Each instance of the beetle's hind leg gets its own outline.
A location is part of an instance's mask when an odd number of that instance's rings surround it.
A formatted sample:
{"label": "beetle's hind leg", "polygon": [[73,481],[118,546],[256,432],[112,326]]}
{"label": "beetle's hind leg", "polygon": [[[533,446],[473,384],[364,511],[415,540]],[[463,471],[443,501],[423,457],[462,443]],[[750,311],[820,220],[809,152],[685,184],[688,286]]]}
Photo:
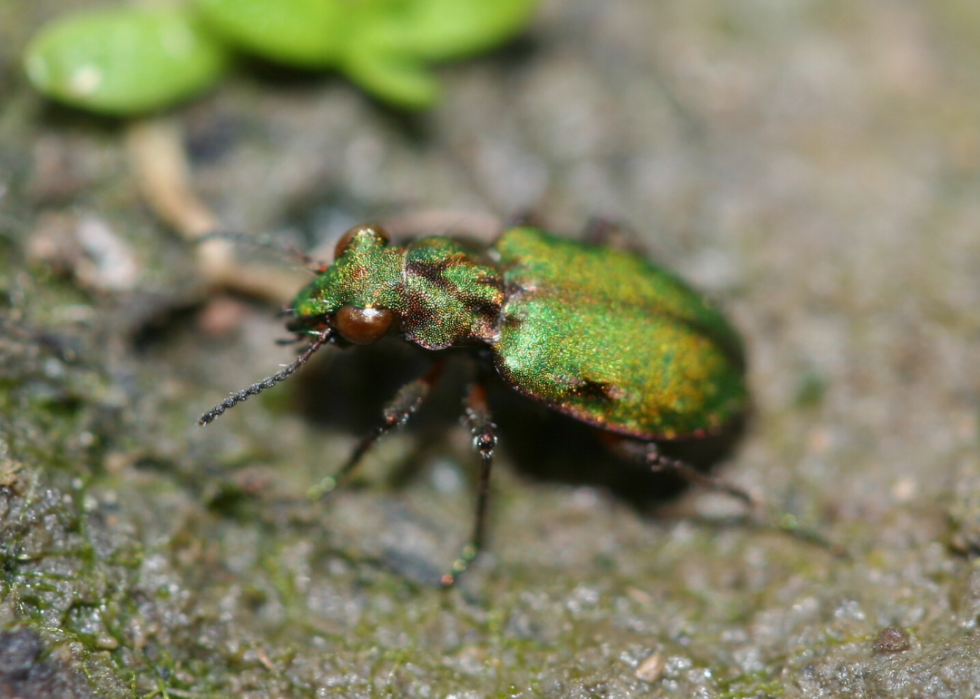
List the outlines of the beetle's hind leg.
{"label": "beetle's hind leg", "polygon": [[478,380],[470,386],[466,401],[465,420],[472,433],[472,443],[481,460],[477,494],[475,518],[470,539],[464,546],[459,556],[453,563],[449,572],[441,577],[440,582],[443,587],[451,587],[476,557],[483,545],[485,537],[487,512],[489,497],[489,484],[494,450],[497,442],[496,427],[492,420],[487,402],[485,384]]}
{"label": "beetle's hind leg", "polygon": [[634,253],[648,258],[648,252],[639,237],[636,230],[616,221],[607,218],[593,217],[587,223],[584,231],[583,240],[588,244],[605,246]]}
{"label": "beetle's hind leg", "polygon": [[402,386],[396,394],[383,408],[383,421],[363,438],[336,474],[326,477],[308,491],[311,498],[318,498],[332,491],[345,482],[360,463],[364,456],[382,436],[405,423],[422,405],[444,369],[444,360],[437,360],[425,375]]}
{"label": "beetle's hind leg", "polygon": [[751,512],[756,510],[761,504],[744,489],[726,480],[702,472],[686,462],[663,455],[655,443],[641,441],[619,436],[610,436],[606,441],[611,450],[622,457],[642,463],[654,471],[666,471],[674,473],[687,482],[712,491],[724,493],[743,502]]}
{"label": "beetle's hind leg", "polygon": [[648,445],[648,452],[645,460],[652,470],[663,470],[672,471],[686,481],[703,488],[717,492],[724,493],[743,502],[750,511],[757,508],[759,503],[752,495],[742,488],[724,479],[710,475],[698,470],[689,464],[683,461],[664,456],[654,445]]}
{"label": "beetle's hind leg", "polygon": [[770,507],[763,501],[754,497],[746,490],[726,480],[703,473],[684,461],[671,458],[661,454],[655,443],[646,442],[617,435],[607,435],[605,441],[612,451],[622,457],[642,463],[655,471],[667,471],[672,472],[691,484],[728,495],[739,500],[745,504],[750,514],[758,514],[767,511],[769,525],[794,537],[828,550],[835,555],[846,555],[846,551],[839,545],[828,539],[817,530],[800,524],[795,516],[779,509]]}

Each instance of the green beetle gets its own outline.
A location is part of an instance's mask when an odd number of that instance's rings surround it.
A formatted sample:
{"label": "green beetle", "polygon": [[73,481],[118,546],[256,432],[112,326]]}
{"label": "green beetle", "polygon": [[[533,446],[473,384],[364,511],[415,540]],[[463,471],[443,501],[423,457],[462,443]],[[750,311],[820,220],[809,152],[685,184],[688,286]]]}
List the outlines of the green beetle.
{"label": "green beetle", "polygon": [[[493,371],[513,390],[601,430],[608,444],[617,452],[657,468],[669,467],[690,480],[706,483],[750,502],[744,492],[703,475],[686,464],[660,455],[657,442],[700,439],[719,433],[739,419],[746,410],[745,362],[740,338],[716,308],[674,275],[631,251],[610,245],[612,227],[602,224],[592,227],[585,242],[570,241],[530,225],[508,228],[488,250],[475,250],[452,238],[434,235],[399,247],[379,225],[353,227],[338,241],[333,265],[320,267],[317,279],[298,293],[289,310],[288,330],[312,342],[290,366],[223,401],[199,419],[204,426],[238,403],[288,378],[326,343],[344,346],[374,343],[390,333],[433,351],[467,346],[479,357],[485,372],[468,390],[465,416],[482,463],[473,535],[440,583],[450,586],[476,556],[482,544],[491,464],[497,438],[485,395],[484,381]],[[439,355],[426,375],[404,386],[386,407],[382,424],[363,440],[336,476],[325,480],[323,490],[329,491],[346,478],[379,436],[403,423],[419,408],[440,373],[443,361]]]}

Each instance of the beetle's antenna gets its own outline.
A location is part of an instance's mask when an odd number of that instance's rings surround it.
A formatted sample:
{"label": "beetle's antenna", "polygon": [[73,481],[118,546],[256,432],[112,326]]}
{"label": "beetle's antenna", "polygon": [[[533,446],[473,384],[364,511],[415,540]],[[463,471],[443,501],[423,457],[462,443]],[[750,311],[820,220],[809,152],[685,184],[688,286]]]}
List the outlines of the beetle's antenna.
{"label": "beetle's antenna", "polygon": [[211,240],[228,240],[255,248],[272,250],[284,256],[297,260],[316,273],[321,273],[328,267],[325,263],[315,260],[294,245],[275,238],[269,235],[255,236],[233,231],[213,230],[197,238],[195,242],[202,243]]}
{"label": "beetle's antenna", "polygon": [[282,368],[279,372],[232,395],[202,415],[198,422],[199,426],[205,426],[229,409],[255,395],[284,381],[309,360],[312,355],[331,338],[331,328],[326,328],[316,338],[294,362]]}

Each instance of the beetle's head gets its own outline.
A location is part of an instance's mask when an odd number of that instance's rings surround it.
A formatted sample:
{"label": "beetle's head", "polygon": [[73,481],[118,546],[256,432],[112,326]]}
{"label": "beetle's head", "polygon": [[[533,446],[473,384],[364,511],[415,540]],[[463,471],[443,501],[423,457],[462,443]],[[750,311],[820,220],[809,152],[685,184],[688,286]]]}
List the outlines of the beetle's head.
{"label": "beetle's head", "polygon": [[380,339],[391,329],[398,326],[396,309],[401,288],[401,265],[404,249],[390,244],[390,237],[383,228],[371,224],[351,228],[336,244],[334,263],[319,274],[316,279],[297,295],[289,311],[292,316],[286,327],[300,339],[310,337],[312,342],[297,359],[274,375],[230,396],[202,416],[198,423],[205,426],[227,410],[250,397],[285,380],[301,366],[324,344],[370,344]]}
{"label": "beetle's head", "polygon": [[293,317],[286,325],[289,330],[300,335],[318,336],[325,331],[330,333],[334,341],[356,344],[370,344],[382,338],[396,323],[401,287],[403,248],[391,245],[389,236],[383,228],[373,225],[362,225],[351,229],[337,242],[334,262],[296,296],[290,309]]}

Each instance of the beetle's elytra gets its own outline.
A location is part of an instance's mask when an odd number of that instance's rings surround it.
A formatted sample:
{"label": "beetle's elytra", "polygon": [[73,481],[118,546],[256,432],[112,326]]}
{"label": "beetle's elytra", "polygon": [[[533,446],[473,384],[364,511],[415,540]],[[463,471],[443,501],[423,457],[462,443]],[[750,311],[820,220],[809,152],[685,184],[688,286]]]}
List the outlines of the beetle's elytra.
{"label": "beetle's elytra", "polygon": [[[570,241],[529,225],[509,228],[486,250],[476,251],[449,237],[432,236],[399,247],[379,225],[353,227],[337,244],[334,264],[320,268],[316,279],[298,293],[289,310],[288,330],[312,342],[290,366],[223,401],[200,418],[202,426],[238,403],[288,378],[324,344],[346,346],[372,343],[391,333],[436,353],[430,372],[403,387],[385,409],[382,424],[366,437],[334,478],[327,479],[328,489],[342,481],[381,435],[406,421],[421,406],[442,367],[441,349],[471,347],[484,372],[468,390],[465,414],[482,467],[473,535],[441,582],[451,586],[476,555],[482,543],[490,469],[496,440],[495,427],[486,403],[483,379],[492,371],[516,391],[598,429],[615,450],[656,468],[670,466],[692,480],[706,480],[686,464],[663,458],[656,449],[656,442],[703,438],[719,432],[743,415],[747,402],[741,340],[719,311],[678,278],[631,251],[608,245],[608,224],[592,227],[589,242]],[[737,489],[721,486],[743,499],[748,497]]]}

